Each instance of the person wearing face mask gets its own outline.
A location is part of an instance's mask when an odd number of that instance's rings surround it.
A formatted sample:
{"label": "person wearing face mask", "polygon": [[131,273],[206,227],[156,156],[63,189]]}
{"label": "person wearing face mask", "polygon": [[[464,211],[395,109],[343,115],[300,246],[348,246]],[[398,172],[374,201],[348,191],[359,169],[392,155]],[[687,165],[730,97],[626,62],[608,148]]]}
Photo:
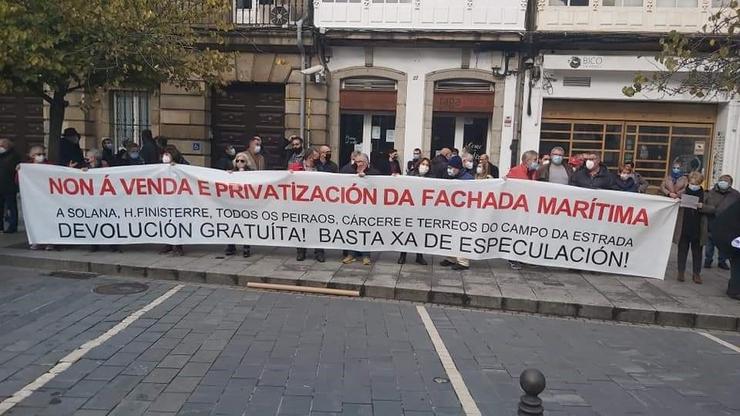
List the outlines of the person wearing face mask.
{"label": "person wearing face mask", "polygon": [[[163,149],[163,153],[160,160],[161,163],[171,165],[182,164],[186,165],[190,164],[186,161],[177,147],[173,145],[168,145]],[[159,254],[165,254],[172,253],[176,256],[184,256],[184,249],[183,245],[166,245],[160,250]]]}
{"label": "person wearing face mask", "polygon": [[[28,156],[26,163],[33,164],[51,164],[47,158],[46,148],[42,145],[34,145],[29,149]],[[56,248],[52,245],[47,245],[43,246],[36,244],[32,244],[29,246],[30,250],[39,250],[43,248],[48,251],[52,251]],[[18,183],[18,178],[17,174],[21,169],[21,165],[18,165],[16,175],[16,183]]]}
{"label": "person wearing face mask", "polygon": [[[320,151],[312,146],[305,151],[302,170],[309,172],[316,172],[320,159]],[[325,263],[325,250],[317,248],[318,249],[314,249],[314,259],[320,263]],[[296,248],[296,260],[300,262],[305,260],[307,252],[307,248]]]}
{"label": "person wearing face mask", "polygon": [[[228,173],[249,171],[248,164],[249,155],[246,151],[235,154],[233,162],[229,162],[233,169],[227,169]],[[236,254],[236,244],[228,244],[225,250],[224,254],[227,256],[232,256]],[[247,245],[243,245],[242,255],[245,259],[251,256],[251,246]]]}
{"label": "person wearing face mask", "polygon": [[634,162],[624,162],[624,168],[628,168],[631,172],[634,179],[638,187],[638,193],[646,193],[649,187],[649,183],[637,172],[635,171]]}
{"label": "person wearing face mask", "polygon": [[304,155],[303,140],[300,136],[290,136],[289,143],[286,147],[287,155],[286,162],[288,170],[301,170],[300,166],[302,166]]}
{"label": "person wearing face mask", "polygon": [[[20,164],[21,159],[15,150],[13,141],[6,138],[0,138],[0,231],[8,234],[17,232],[18,219],[17,196],[19,189],[16,179],[18,165]],[[7,228],[5,225],[5,220],[7,220]]]}
{"label": "person wearing face mask", "polygon": [[139,145],[132,141],[129,141],[127,144],[126,151],[120,159],[120,164],[124,166],[133,166],[144,165],[145,163],[144,159],[140,155],[140,149]]}
{"label": "person wearing face mask", "polygon": [[552,148],[549,155],[550,157],[550,163],[543,165],[538,168],[536,175],[537,180],[545,182],[554,183],[565,185],[569,185],[573,172],[571,166],[565,163],[564,160],[565,150],[561,147],[557,146]]}
{"label": "person wearing face mask", "polygon": [[475,177],[476,172],[475,169],[475,159],[473,155],[469,153],[465,152],[461,157],[463,161],[463,166],[464,170],[472,176]]}
{"label": "person wearing face mask", "polygon": [[539,165],[538,160],[539,156],[537,152],[533,150],[530,150],[523,153],[521,159],[521,163],[511,169],[505,178],[512,179],[516,179],[535,180]]}
{"label": "person wearing face mask", "polygon": [[399,175],[402,173],[399,161],[398,160],[398,151],[395,149],[388,149],[388,157],[383,165],[381,170],[384,175],[389,175],[394,176]]}
{"label": "person wearing face mask", "polygon": [[250,140],[245,151],[247,158],[246,169],[252,171],[265,170],[265,159],[262,153],[262,141],[261,137],[257,136],[253,136]]}
{"label": "person wearing face mask", "polygon": [[415,148],[413,152],[412,160],[407,161],[407,165],[406,174],[411,176],[415,176],[419,165],[421,161],[421,157],[422,153],[421,149]]}
{"label": "person wearing face mask", "polygon": [[484,153],[479,156],[478,162],[476,166],[476,173],[478,166],[487,166],[487,171],[491,178],[495,179],[499,179],[499,168],[491,163],[489,155]]}
{"label": "person wearing face mask", "polygon": [[493,179],[493,177],[490,173],[489,168],[489,164],[479,163],[476,169],[475,179],[478,180],[489,179]]}
{"label": "person wearing face mask", "polygon": [[332,153],[330,147],[325,145],[319,146],[319,152],[320,156],[319,161],[317,165],[317,170],[321,172],[332,173],[339,173],[339,168],[337,164],[331,160]]}
{"label": "person wearing face mask", "polygon": [[227,171],[234,169],[233,165],[233,161],[236,153],[234,146],[229,144],[229,145],[224,146],[222,155],[216,162],[213,167],[216,169]]}
{"label": "person wearing face mask", "polygon": [[639,185],[636,181],[633,173],[631,167],[625,165],[620,169],[620,173],[614,178],[614,190],[626,192],[632,192],[637,193],[639,189]]}
{"label": "person wearing face mask", "polygon": [[593,153],[585,155],[583,166],[574,173],[570,180],[570,184],[582,188],[611,190],[614,186],[614,181],[613,177],[605,166],[601,164],[599,156]]}
{"label": "person wearing face mask", "polygon": [[82,150],[79,144],[81,137],[75,128],[66,128],[64,131],[59,143],[59,156],[58,165],[76,168],[81,168],[84,164],[84,159]]}
{"label": "person wearing face mask", "polygon": [[[110,166],[102,158],[102,151],[99,149],[90,149],[85,152],[84,166],[80,169],[84,172],[86,172],[90,169],[106,168]],[[112,252],[117,253],[123,252],[119,245],[107,245],[108,249]],[[96,244],[90,246],[90,252],[98,252],[101,246]],[[50,250],[48,246],[46,250]]]}
{"label": "person wearing face mask", "polygon": [[[360,153],[355,156],[354,163],[354,172],[358,177],[362,178],[366,176],[376,176],[382,174],[372,166],[371,167],[368,155],[363,153]],[[370,254],[369,252],[351,251],[347,250],[347,255],[343,257],[342,262],[344,264],[349,264],[355,262],[358,258],[362,258],[363,265],[368,266],[372,265]]]}
{"label": "person wearing face mask", "polygon": [[[716,184],[709,192],[705,193],[704,211],[707,216],[709,224],[709,229],[713,228],[714,219],[738,201],[740,201],[740,192],[732,188],[733,178],[729,175],[725,174],[720,176]],[[713,262],[716,244],[712,231],[710,232],[705,249],[705,253],[704,268],[711,268]],[[719,250],[718,259],[718,268],[725,270],[729,270],[730,268],[727,262],[728,258]]]}
{"label": "person wearing face mask", "polygon": [[703,214],[705,195],[701,185],[704,179],[703,175],[698,172],[691,172],[688,177],[688,184],[683,193],[689,195],[697,197],[699,201],[697,209],[681,207],[677,217],[677,223],[674,231],[673,242],[678,245],[677,258],[678,281],[684,282],[688,253],[690,247],[692,258],[692,275],[694,283],[702,284],[701,272],[702,262],[702,248],[706,243],[708,236],[708,226],[707,217]]}
{"label": "person wearing face mask", "polygon": [[[459,156],[452,156],[449,162],[447,170],[447,175],[449,179],[460,180],[473,180],[474,178],[471,174],[464,169],[463,162]],[[470,265],[469,259],[463,258],[457,258],[451,257],[445,259],[440,262],[440,266],[447,267],[451,266],[452,270],[461,271],[468,270]]]}
{"label": "person wearing face mask", "polygon": [[[419,160],[417,165],[412,173],[407,176],[414,176],[426,178],[430,177],[431,166],[431,162],[428,158],[424,158]],[[416,256],[415,262],[420,265],[428,265],[428,263],[425,259],[421,253],[417,253]],[[403,252],[399,254],[397,262],[399,264],[406,264],[407,253]]]}
{"label": "person wearing face mask", "polygon": [[688,184],[688,178],[684,173],[680,162],[675,162],[672,166],[671,171],[665,178],[661,186],[661,190],[662,194],[674,199],[679,198],[686,188]]}
{"label": "person wearing face mask", "polygon": [[362,152],[358,151],[353,151],[350,156],[350,158],[348,162],[344,165],[343,165],[339,171],[339,173],[346,174],[356,174],[356,164],[355,160],[358,156],[362,154]]}
{"label": "person wearing face mask", "polygon": [[113,142],[110,138],[104,137],[101,141],[101,158],[110,166],[117,166],[117,161],[114,147]]}

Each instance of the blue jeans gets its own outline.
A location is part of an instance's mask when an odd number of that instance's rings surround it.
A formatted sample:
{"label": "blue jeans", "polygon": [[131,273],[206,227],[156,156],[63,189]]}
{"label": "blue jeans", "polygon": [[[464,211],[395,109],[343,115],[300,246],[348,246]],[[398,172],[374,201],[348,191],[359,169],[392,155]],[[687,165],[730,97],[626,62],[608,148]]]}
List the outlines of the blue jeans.
{"label": "blue jeans", "polygon": [[[711,236],[711,234],[708,239],[707,244],[705,250],[705,263],[710,263],[713,261],[716,245]],[[718,256],[718,262],[723,263],[727,261],[727,257],[723,255],[723,253],[717,248]]]}
{"label": "blue jeans", "polygon": [[[7,228],[3,228],[4,231],[11,232],[17,232],[18,218],[17,195],[15,192],[11,194],[4,194],[0,195],[0,226],[4,226],[6,218],[7,220]],[[7,210],[7,216],[5,215]]]}

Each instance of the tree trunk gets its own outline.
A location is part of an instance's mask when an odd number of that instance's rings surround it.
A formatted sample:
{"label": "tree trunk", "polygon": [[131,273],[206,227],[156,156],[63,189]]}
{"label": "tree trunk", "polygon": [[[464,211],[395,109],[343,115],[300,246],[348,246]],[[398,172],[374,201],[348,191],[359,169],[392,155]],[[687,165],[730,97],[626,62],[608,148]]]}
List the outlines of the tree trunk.
{"label": "tree trunk", "polygon": [[54,161],[57,159],[59,150],[59,142],[62,132],[62,128],[67,104],[65,100],[66,94],[66,89],[61,89],[59,90],[55,90],[50,104],[49,134],[48,147],[47,151],[49,159]]}

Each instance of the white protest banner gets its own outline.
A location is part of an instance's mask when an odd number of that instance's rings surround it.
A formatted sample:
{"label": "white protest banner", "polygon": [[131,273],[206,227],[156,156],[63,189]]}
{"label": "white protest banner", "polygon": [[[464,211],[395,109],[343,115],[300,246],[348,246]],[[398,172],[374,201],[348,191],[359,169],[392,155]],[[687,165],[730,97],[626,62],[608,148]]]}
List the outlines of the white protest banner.
{"label": "white protest banner", "polygon": [[21,201],[30,244],[126,244],[149,243],[184,244],[240,244],[376,251],[406,251],[479,259],[502,258],[536,264],[662,278],[667,264],[678,207],[676,202],[667,198],[611,191],[597,191],[546,183],[512,180],[460,181],[405,177],[343,175],[309,172],[264,171],[231,173],[202,167],[161,165],[81,170],[46,165],[24,164],[20,170]]}

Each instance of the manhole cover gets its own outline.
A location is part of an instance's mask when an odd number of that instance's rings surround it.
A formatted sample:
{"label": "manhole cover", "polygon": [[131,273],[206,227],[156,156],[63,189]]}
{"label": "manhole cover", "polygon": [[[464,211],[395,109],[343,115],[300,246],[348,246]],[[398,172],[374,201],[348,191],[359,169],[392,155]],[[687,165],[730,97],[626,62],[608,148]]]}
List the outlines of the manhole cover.
{"label": "manhole cover", "polygon": [[444,377],[436,377],[432,380],[436,383],[441,384],[449,383],[449,379]]}
{"label": "manhole cover", "polygon": [[48,273],[48,276],[61,278],[74,279],[84,280],[93,278],[98,276],[100,274],[87,272],[69,271],[61,270],[59,271],[55,271]]}
{"label": "manhole cover", "polygon": [[110,284],[97,286],[93,291],[98,294],[111,295],[123,295],[139,293],[148,290],[148,285],[139,283],[116,283],[114,284]]}

